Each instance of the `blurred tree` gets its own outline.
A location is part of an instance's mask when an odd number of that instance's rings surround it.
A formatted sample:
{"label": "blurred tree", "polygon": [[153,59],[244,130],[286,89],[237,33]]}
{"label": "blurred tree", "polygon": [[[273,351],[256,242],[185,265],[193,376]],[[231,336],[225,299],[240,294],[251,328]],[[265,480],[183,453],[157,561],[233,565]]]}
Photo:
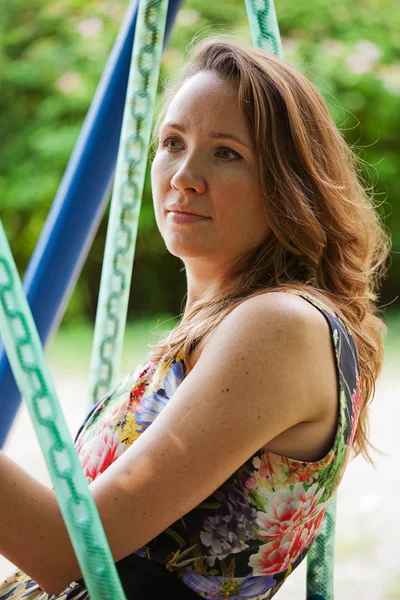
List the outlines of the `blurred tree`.
{"label": "blurred tree", "polygon": [[[0,26],[0,203],[1,215],[21,274],[25,270],[93,96],[127,6],[127,0],[103,0],[98,2],[78,0],[2,0]],[[400,14],[389,0],[358,0],[352,3],[341,0],[328,4],[323,0],[313,0],[311,14],[308,0],[275,0],[286,59],[302,70],[317,86],[323,94],[339,128],[363,161],[360,176],[374,186],[377,205],[392,233],[395,251],[400,251],[400,181],[397,175],[400,169],[400,114],[398,110],[400,91]],[[140,219],[130,307],[131,314],[180,313],[186,288],[182,262],[168,253],[156,227],[152,205],[150,178],[148,169]],[[232,0],[222,3],[210,3],[205,0],[188,0],[179,13],[161,68],[160,91],[163,82],[176,74],[184,62],[186,49],[194,36],[203,37],[221,32],[231,33],[238,39],[251,42],[244,0]],[[68,322],[81,312],[93,319],[95,313],[106,227],[106,217],[102,223],[65,317]],[[394,253],[390,280],[384,284],[381,303],[391,302],[400,286],[400,262]]]}

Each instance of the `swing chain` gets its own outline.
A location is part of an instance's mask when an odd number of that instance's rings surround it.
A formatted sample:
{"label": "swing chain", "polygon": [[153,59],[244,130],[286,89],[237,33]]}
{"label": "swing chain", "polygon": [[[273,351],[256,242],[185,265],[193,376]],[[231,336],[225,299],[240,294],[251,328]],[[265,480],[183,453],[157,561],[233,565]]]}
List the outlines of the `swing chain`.
{"label": "swing chain", "polygon": [[272,0],[246,0],[246,4],[248,9],[248,15],[253,35],[253,45],[275,55],[283,57],[283,53],[277,20],[274,5]]}
{"label": "swing chain", "polygon": [[30,327],[24,314],[18,307],[19,303],[16,284],[10,264],[5,257],[0,256],[0,304],[8,323],[13,346],[21,370],[28,385],[29,391],[24,393],[29,411],[34,412],[35,418],[41,428],[41,432],[47,448],[51,469],[56,476],[62,488],[66,507],[70,520],[80,524],[78,532],[82,543],[86,540],[91,540],[92,549],[95,545],[95,552],[87,553],[85,558],[90,567],[99,577],[104,569],[107,562],[107,558],[103,549],[95,544],[96,536],[95,529],[95,522],[91,516],[91,512],[88,500],[79,491],[74,480],[75,469],[74,461],[68,441],[57,423],[57,407],[52,399],[55,395],[51,382],[47,381],[41,366],[41,359],[36,350],[35,342],[32,337]]}
{"label": "swing chain", "polygon": [[143,127],[152,106],[151,90],[152,82],[158,57],[157,47],[160,34],[160,14],[165,11],[165,0],[154,0],[152,6],[147,7],[144,14],[144,30],[140,36],[137,76],[135,80],[134,90],[129,108],[130,118],[134,131],[125,139],[123,171],[117,191],[119,208],[119,222],[114,235],[112,265],[108,283],[109,292],[105,302],[105,315],[106,325],[105,332],[99,344],[99,352],[97,370],[99,374],[93,386],[92,400],[95,404],[112,388],[116,375],[114,356],[118,349],[118,340],[125,325],[121,306],[130,286],[131,269],[128,258],[135,241],[133,232],[136,219],[135,214],[141,199],[140,166],[148,153],[146,136]]}

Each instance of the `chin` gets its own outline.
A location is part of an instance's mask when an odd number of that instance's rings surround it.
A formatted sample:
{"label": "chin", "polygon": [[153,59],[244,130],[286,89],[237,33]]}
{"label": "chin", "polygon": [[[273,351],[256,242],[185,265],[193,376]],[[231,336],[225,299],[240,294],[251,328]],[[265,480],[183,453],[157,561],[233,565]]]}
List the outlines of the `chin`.
{"label": "chin", "polygon": [[211,251],[204,247],[204,241],[197,239],[190,240],[186,236],[183,240],[179,235],[169,236],[163,238],[167,249],[171,254],[180,258],[199,258],[204,257],[206,250]]}
{"label": "chin", "polygon": [[166,247],[169,253],[181,259],[191,259],[200,258],[204,257],[204,251],[202,252],[199,248],[197,252],[193,249],[193,251],[189,251],[191,250],[187,248],[184,249],[176,247],[169,247],[167,244]]}

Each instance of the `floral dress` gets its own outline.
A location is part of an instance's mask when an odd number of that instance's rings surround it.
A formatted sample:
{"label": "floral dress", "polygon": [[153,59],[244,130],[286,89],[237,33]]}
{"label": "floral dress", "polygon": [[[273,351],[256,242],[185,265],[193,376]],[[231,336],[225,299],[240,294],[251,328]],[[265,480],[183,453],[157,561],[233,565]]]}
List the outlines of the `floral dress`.
{"label": "floral dress", "polygon": [[[137,600],[169,598],[180,599],[243,599],[266,600],[273,597],[293,570],[303,561],[316,537],[330,499],[338,488],[348,462],[357,424],[361,400],[358,356],[353,337],[338,316],[326,304],[304,292],[290,291],[310,302],[324,315],[330,327],[337,366],[340,408],[336,434],[331,450],[318,462],[305,462],[260,449],[251,457],[205,500],[136,552],[116,563],[127,598]],[[147,363],[138,368],[93,408],[78,431],[75,444],[88,484],[100,476],[152,423],[170,400],[186,374],[181,351],[170,365]],[[12,599],[45,600],[90,599],[83,579],[71,583],[61,594],[48,596],[24,573],[17,571],[0,586],[0,600]]]}

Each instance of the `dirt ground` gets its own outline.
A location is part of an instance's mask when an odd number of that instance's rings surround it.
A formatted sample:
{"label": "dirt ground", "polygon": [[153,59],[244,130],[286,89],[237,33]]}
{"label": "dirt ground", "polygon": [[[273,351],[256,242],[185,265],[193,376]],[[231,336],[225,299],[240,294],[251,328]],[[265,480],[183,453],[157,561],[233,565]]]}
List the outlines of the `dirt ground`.
{"label": "dirt ground", "polygon": [[[376,470],[359,456],[349,464],[344,478],[339,489],[337,511],[335,575],[335,600],[400,600],[400,521],[397,516],[398,506],[395,493],[400,493],[400,447],[396,425],[400,422],[400,371],[394,357],[385,361],[385,366],[377,387],[377,394],[371,407],[371,442],[388,455],[384,456],[374,453]],[[52,486],[26,409],[23,404],[20,409],[4,449],[5,453],[42,482]],[[84,417],[88,383],[80,377],[70,377],[53,371],[56,387],[70,432],[74,436]],[[305,600],[305,588],[306,566],[305,561],[290,577],[276,596],[279,600]],[[12,572],[13,565],[0,556],[0,581]]]}

